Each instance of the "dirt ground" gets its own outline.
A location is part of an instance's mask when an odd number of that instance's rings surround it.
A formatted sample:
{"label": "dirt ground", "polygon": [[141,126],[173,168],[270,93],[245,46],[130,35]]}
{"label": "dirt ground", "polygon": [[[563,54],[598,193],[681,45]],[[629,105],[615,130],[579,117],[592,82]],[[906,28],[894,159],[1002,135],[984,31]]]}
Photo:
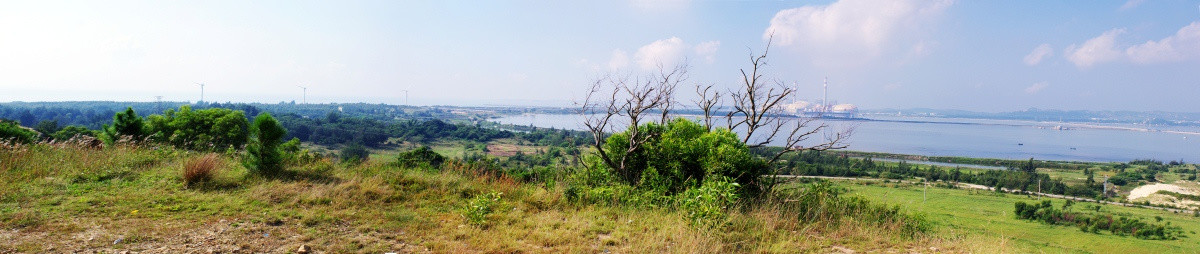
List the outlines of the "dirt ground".
{"label": "dirt ground", "polygon": [[[254,223],[234,218],[191,224],[164,223],[148,233],[132,230],[122,225],[157,222],[143,221],[70,222],[55,226],[58,230],[34,229],[0,230],[0,253],[298,253],[302,245],[311,253],[335,253],[333,246],[323,246],[329,239],[316,239],[304,235],[302,230],[312,230],[296,223],[279,222],[269,223]],[[399,253],[430,253],[426,247],[407,244],[397,237],[403,237],[403,232],[388,233],[360,232],[344,226],[328,226],[318,230],[332,231],[336,238],[354,238],[349,242],[372,243],[384,243],[391,246],[380,246],[389,251]],[[60,228],[73,228],[74,234],[46,233],[48,232],[66,232]]]}

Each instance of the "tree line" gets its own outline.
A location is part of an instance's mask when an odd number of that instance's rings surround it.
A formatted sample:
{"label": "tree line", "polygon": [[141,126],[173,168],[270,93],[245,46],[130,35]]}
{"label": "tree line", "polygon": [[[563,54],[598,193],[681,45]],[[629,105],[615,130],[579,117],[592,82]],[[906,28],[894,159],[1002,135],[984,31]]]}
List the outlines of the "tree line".
{"label": "tree line", "polygon": [[908,163],[903,161],[893,164],[875,162],[872,158],[855,158],[832,155],[818,151],[805,151],[784,156],[776,173],[780,174],[847,177],[869,177],[889,179],[922,178],[928,181],[962,182],[1012,190],[1033,191],[1063,195],[1086,197],[1097,197],[1103,190],[1103,186],[1094,181],[1079,185],[1069,185],[1060,180],[1051,178],[1048,174],[1036,173],[1037,162],[1031,159],[1019,167],[1006,170],[982,170],[971,172],[958,167],[939,167],[935,165],[926,166]]}
{"label": "tree line", "polygon": [[[1068,200],[1061,209],[1053,207],[1050,200],[1046,200],[1039,203],[1027,203],[1019,201],[1014,204],[1014,216],[1019,219],[1038,221],[1051,225],[1077,226],[1083,232],[1098,233],[1104,230],[1119,236],[1133,236],[1141,239],[1158,240],[1174,240],[1186,236],[1180,226],[1173,226],[1170,222],[1160,223],[1145,222],[1139,218],[1132,218],[1099,212],[1099,206],[1095,206],[1095,212],[1088,213],[1071,210],[1073,202]],[[1162,222],[1162,217],[1156,217],[1156,222]]]}

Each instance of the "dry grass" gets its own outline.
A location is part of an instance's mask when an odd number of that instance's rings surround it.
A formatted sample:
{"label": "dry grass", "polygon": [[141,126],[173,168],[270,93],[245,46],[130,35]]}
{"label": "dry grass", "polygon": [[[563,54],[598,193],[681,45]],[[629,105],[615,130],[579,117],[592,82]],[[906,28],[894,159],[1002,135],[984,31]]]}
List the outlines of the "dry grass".
{"label": "dry grass", "polygon": [[[129,148],[105,149],[50,149],[35,146],[23,151],[0,151],[9,175],[0,177],[10,184],[6,196],[0,197],[0,252],[118,252],[122,250],[174,253],[199,252],[289,252],[304,244],[325,253],[378,253],[389,252],[482,253],[757,253],[831,252],[833,246],[867,252],[977,252],[970,244],[993,244],[986,239],[966,241],[929,236],[907,237],[894,232],[885,225],[866,224],[849,219],[825,223],[804,222],[776,207],[766,206],[732,213],[729,224],[714,228],[694,228],[678,211],[573,204],[564,200],[562,187],[522,183],[503,176],[481,176],[467,165],[453,165],[440,172],[394,168],[382,162],[369,162],[359,165],[340,165],[324,160],[287,169],[299,175],[322,175],[282,179],[244,177],[248,172],[226,156],[179,151]],[[487,226],[470,225],[459,211],[473,197],[490,191],[503,192],[503,209],[488,215]],[[229,188],[188,188],[178,180],[180,169],[194,164],[212,164],[211,182],[237,182]]]}
{"label": "dry grass", "polygon": [[210,181],[214,176],[218,168],[220,162],[216,154],[212,154],[210,153],[190,160],[183,166],[183,178],[186,186]]}

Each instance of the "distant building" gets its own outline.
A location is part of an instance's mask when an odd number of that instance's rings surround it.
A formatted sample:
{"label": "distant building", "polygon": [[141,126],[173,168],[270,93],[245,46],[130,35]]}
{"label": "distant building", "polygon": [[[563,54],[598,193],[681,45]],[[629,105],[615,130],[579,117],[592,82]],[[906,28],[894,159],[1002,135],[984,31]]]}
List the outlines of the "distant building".
{"label": "distant building", "polygon": [[857,117],[858,107],[852,104],[836,104],[836,102],[831,103],[828,99],[828,82],[826,77],[825,83],[823,84],[824,92],[821,103],[816,103],[798,100],[788,104],[782,105],[785,113],[800,117],[818,117],[841,118],[853,118]]}

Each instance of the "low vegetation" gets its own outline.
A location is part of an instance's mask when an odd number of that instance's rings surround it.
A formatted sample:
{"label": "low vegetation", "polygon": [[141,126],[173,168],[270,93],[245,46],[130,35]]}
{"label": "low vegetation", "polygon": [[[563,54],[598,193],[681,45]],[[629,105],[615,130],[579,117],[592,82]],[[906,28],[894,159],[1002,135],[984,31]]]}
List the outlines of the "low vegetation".
{"label": "low vegetation", "polygon": [[[449,158],[440,169],[399,167],[390,161],[368,160],[360,164],[342,164],[326,159],[284,167],[287,174],[273,178],[257,177],[239,162],[242,155],[198,152],[163,146],[118,145],[101,149],[64,145],[34,144],[8,147],[0,152],[0,209],[0,228],[19,234],[0,234],[0,250],[22,252],[118,251],[122,250],[184,252],[200,251],[289,252],[303,244],[322,252],[458,252],[483,250],[507,252],[767,252],[826,251],[833,247],[865,250],[904,249],[924,250],[932,245],[943,250],[969,249],[969,245],[920,233],[911,235],[884,229],[901,225],[874,223],[849,210],[836,217],[800,217],[786,210],[809,206],[785,206],[786,197],[801,197],[802,188],[767,205],[718,210],[727,214],[722,224],[695,227],[688,212],[672,209],[586,204],[569,201],[562,185],[520,181],[501,174],[481,174],[468,163]],[[181,171],[191,162],[215,157],[217,168],[207,182],[189,186]],[[830,202],[827,195],[825,209],[848,206]]]}
{"label": "low vegetation", "polygon": [[1102,229],[1096,233],[1083,232],[1076,226],[1051,225],[1035,220],[1018,219],[1014,214],[1014,204],[1018,202],[1038,204],[1048,199],[1057,210],[1068,201],[1060,199],[1013,194],[998,193],[988,190],[938,187],[934,184],[902,183],[893,181],[847,180],[836,184],[848,191],[843,195],[863,198],[876,203],[901,206],[900,211],[915,214],[922,214],[933,226],[936,235],[975,243],[985,249],[971,251],[974,252],[1027,253],[1189,253],[1200,248],[1200,241],[1196,241],[1200,227],[1200,221],[1191,213],[1177,213],[1151,209],[1085,202],[1077,202],[1070,206],[1072,211],[1113,215],[1115,220],[1122,216],[1129,218],[1140,218],[1144,221],[1164,225],[1169,222],[1171,226],[1178,226],[1187,236],[1174,240],[1151,240],[1128,236],[1121,236]]}
{"label": "low vegetation", "polygon": [[[1083,232],[1097,233],[1101,231],[1108,231],[1115,235],[1122,236],[1132,236],[1143,239],[1158,240],[1175,240],[1186,236],[1180,227],[1170,225],[1170,221],[1165,224],[1146,223],[1139,218],[1130,218],[1123,216],[1115,216],[1111,214],[1078,212],[1070,210],[1072,202],[1066,202],[1061,209],[1055,208],[1049,200],[1038,203],[1029,204],[1022,202],[1014,202],[1014,214],[1017,218],[1038,221],[1052,225],[1076,226]],[[1161,221],[1161,217],[1157,220]]]}

